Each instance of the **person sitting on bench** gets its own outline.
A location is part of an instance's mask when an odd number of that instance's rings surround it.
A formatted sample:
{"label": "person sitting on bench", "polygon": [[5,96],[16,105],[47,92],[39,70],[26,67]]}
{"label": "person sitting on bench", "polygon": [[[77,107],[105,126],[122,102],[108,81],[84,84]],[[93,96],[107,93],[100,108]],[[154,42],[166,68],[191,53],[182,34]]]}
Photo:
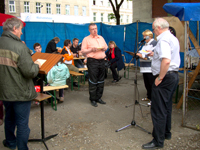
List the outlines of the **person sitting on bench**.
{"label": "person sitting on bench", "polygon": [[[62,53],[64,58],[63,61],[65,63],[69,70],[77,72],[79,72],[79,70],[76,66],[75,68],[73,57],[73,51],[72,53],[70,49],[71,45],[72,45],[70,40],[68,39],[67,38],[64,42],[64,46],[61,52],[61,55]],[[76,77],[73,83],[74,86],[78,87],[77,79]]]}
{"label": "person sitting on bench", "polygon": [[[47,77],[47,81],[50,85],[51,86],[61,86],[66,85],[66,81],[68,77],[69,79],[70,74],[67,66],[64,64],[60,62],[58,62],[57,65],[56,65],[48,72]],[[59,89],[59,102],[64,102],[64,89]]]}

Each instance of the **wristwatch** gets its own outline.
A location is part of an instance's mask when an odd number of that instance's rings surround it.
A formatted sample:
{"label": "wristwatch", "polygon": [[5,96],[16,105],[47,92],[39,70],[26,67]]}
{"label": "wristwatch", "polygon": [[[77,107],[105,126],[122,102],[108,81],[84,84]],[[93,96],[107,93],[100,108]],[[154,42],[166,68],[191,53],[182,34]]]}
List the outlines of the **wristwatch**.
{"label": "wristwatch", "polygon": [[158,81],[162,81],[164,79],[161,79],[158,75]]}

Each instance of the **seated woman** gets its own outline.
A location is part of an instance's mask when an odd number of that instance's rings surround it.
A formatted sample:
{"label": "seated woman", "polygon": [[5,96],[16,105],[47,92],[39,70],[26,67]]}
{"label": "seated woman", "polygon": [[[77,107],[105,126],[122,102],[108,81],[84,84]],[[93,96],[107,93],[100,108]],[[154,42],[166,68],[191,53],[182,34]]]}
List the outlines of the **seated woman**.
{"label": "seated woman", "polygon": [[[79,72],[79,70],[76,66],[75,68],[73,57],[74,59],[73,55],[73,51],[72,53],[70,49],[71,45],[72,45],[70,40],[68,39],[67,38],[64,42],[64,46],[61,52],[61,53],[63,56],[64,57],[63,62],[67,65],[68,69],[72,71]],[[75,82],[72,84],[77,87],[78,87],[77,80],[75,77]]]}
{"label": "seated woman", "polygon": [[[121,51],[117,46],[114,41],[110,41],[109,44],[109,49],[106,53],[107,61],[108,59],[111,64],[110,68],[112,72],[113,80],[112,82],[114,83],[119,81],[122,78],[120,77],[119,77],[117,72],[118,71],[120,71],[123,67],[124,69],[124,63],[122,57]],[[117,70],[116,72],[116,67],[117,69]]]}
{"label": "seated woman", "polygon": [[[52,86],[59,86],[66,85],[66,81],[68,77],[69,79],[70,74],[67,66],[64,64],[60,62],[58,62],[57,65],[56,65],[48,72],[47,77],[47,82]],[[64,89],[59,89],[59,102],[63,102],[64,100]]]}

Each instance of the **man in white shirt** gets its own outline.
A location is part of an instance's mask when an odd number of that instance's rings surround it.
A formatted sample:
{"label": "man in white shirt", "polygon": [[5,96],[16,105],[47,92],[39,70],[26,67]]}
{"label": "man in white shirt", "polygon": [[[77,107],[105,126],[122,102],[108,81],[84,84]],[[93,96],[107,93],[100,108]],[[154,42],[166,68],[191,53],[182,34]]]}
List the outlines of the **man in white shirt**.
{"label": "man in white shirt", "polygon": [[171,140],[171,123],[172,101],[172,97],[175,90],[178,84],[179,80],[178,72],[180,63],[180,53],[179,55],[180,48],[179,41],[175,36],[170,33],[169,28],[169,23],[162,18],[157,18],[153,23],[152,27],[154,32],[157,36],[158,42],[154,51],[149,54],[153,56],[151,67],[152,67],[152,74],[156,77],[155,81],[152,87],[152,96],[151,113],[153,125],[153,134],[152,132],[153,140],[146,144],[142,145],[142,149],[155,149],[164,147],[164,139]]}

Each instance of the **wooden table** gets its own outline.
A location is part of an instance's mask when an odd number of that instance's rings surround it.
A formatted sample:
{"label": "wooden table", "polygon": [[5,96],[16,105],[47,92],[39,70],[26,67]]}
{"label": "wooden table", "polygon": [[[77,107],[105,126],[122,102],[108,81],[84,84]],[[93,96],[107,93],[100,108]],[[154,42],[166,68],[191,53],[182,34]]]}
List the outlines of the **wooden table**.
{"label": "wooden table", "polygon": [[50,97],[52,97],[45,94],[43,94],[44,89],[43,86],[43,81],[45,78],[45,74],[47,74],[55,64],[56,64],[62,59],[62,55],[58,54],[41,53],[37,52],[32,56],[32,60],[35,61],[38,59],[43,59],[47,61],[41,66],[39,72],[41,75],[41,79],[39,80],[40,84],[40,93],[38,93],[38,97],[34,100],[36,101],[40,101],[41,115],[41,139],[30,139],[27,141],[32,142],[43,142],[47,150],[48,150],[48,148],[45,142],[46,141],[56,136],[57,136],[57,134],[51,135],[47,137],[45,137],[44,124],[44,100]]}
{"label": "wooden table", "polygon": [[76,57],[72,58],[75,60],[81,59],[85,59],[87,57],[81,56],[79,57],[78,58]]}

